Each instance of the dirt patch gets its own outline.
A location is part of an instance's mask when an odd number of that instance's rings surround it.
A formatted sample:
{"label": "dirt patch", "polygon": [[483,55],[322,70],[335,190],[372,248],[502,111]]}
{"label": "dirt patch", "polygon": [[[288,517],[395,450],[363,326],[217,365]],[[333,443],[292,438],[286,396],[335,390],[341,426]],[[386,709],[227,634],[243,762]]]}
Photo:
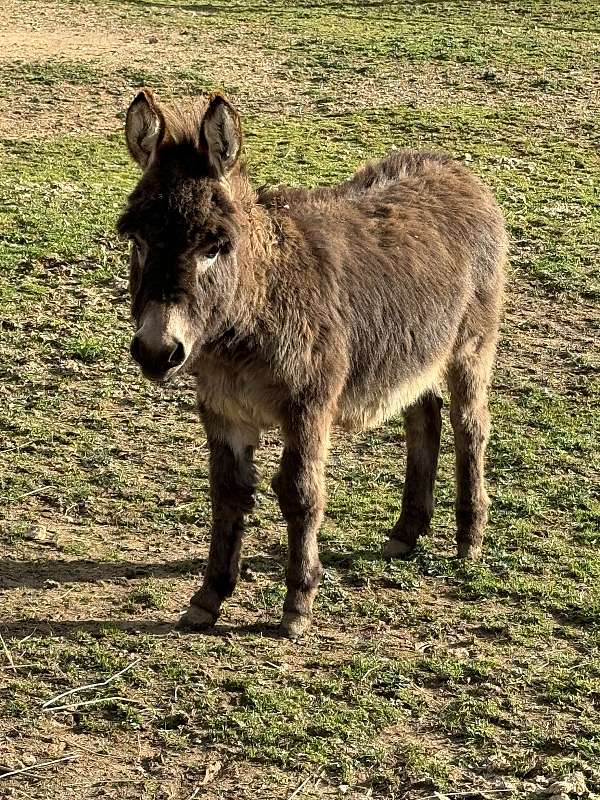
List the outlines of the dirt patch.
{"label": "dirt patch", "polygon": [[122,128],[125,110],[133,94],[124,92],[121,102],[116,101],[113,93],[101,88],[92,91],[86,88],[62,84],[57,91],[42,90],[35,93],[35,98],[31,97],[21,101],[4,101],[0,99],[0,137],[36,138],[40,136],[52,136],[66,134],[108,133]]}
{"label": "dirt patch", "polygon": [[503,328],[500,341],[496,383],[498,389],[519,392],[524,382],[568,393],[578,393],[591,376],[600,372],[600,364],[596,344],[600,321],[597,305],[580,297],[563,296],[552,299],[542,294],[531,283],[515,277],[508,282]]}
{"label": "dirt patch", "polygon": [[136,46],[136,42],[127,37],[126,26],[120,25],[118,20],[110,20],[110,16],[91,11],[84,13],[76,6],[72,5],[66,10],[51,5],[29,4],[30,15],[23,16],[23,5],[3,2],[1,14],[0,49],[3,61],[35,61],[52,59],[73,60],[101,59],[106,63],[110,63],[111,59],[120,59],[130,54]]}
{"label": "dirt patch", "polygon": [[[531,81],[512,69],[505,69],[500,78],[489,79],[487,70],[465,63],[397,60],[364,53],[361,64],[353,65],[342,53],[321,64],[321,54],[327,56],[327,40],[306,43],[292,30],[265,29],[265,21],[243,17],[223,24],[190,7],[138,6],[114,7],[70,3],[65,6],[37,0],[27,2],[28,14],[24,15],[22,5],[11,0],[0,7],[0,136],[38,137],[81,132],[105,133],[116,130],[133,93],[142,84],[152,85],[167,97],[183,98],[218,87],[231,94],[244,112],[291,114],[314,112],[322,115],[346,113],[361,108],[386,108],[399,105],[440,106],[464,103],[487,107],[522,101],[532,108],[550,110],[563,126],[570,120],[592,115],[587,93],[581,90],[587,76],[574,70],[561,90],[532,91]],[[85,73],[94,72],[87,81],[77,77],[78,66]],[[29,68],[33,65],[38,74],[33,80]],[[19,92],[11,91],[18,80]],[[70,74],[61,76],[68,65]]]}

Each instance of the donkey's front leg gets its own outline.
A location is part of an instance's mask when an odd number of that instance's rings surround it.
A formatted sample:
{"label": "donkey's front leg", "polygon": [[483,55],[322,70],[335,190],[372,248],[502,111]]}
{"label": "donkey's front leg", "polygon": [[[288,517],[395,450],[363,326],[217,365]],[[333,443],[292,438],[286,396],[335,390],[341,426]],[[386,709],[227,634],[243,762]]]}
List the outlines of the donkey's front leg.
{"label": "donkey's front leg", "polygon": [[330,417],[322,412],[316,413],[303,411],[294,415],[283,428],[284,446],[279,473],[273,479],[272,484],[288,527],[288,563],[286,573],[287,592],[284,605],[281,629],[284,634],[293,638],[299,636],[310,627],[313,603],[322,574],[318,551],[317,536],[323,517],[325,502],[325,463],[329,439]]}
{"label": "donkey's front leg", "polygon": [[232,594],[238,580],[244,519],[254,506],[254,492],[257,480],[253,458],[254,450],[258,443],[258,431],[244,427],[235,426],[223,418],[203,410],[201,416],[206,430],[210,453],[210,485],[212,508],[212,525],[209,555],[202,586],[191,599],[189,608],[179,621],[182,626],[200,629],[208,627],[215,623],[223,600]]}

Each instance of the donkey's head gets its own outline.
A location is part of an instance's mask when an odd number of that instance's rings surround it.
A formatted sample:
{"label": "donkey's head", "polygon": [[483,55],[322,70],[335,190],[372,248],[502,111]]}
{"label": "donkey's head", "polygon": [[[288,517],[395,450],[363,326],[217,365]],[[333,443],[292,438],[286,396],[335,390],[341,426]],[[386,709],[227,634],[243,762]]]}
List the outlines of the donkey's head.
{"label": "donkey's head", "polygon": [[148,378],[158,381],[167,380],[186,364],[191,364],[194,351],[225,327],[238,280],[236,252],[244,222],[242,211],[236,199],[242,136],[239,115],[223,96],[213,95],[186,112],[159,106],[150,91],[144,90],[137,95],[126,113],[126,138],[129,151],[143,172],[118,223],[119,232],[131,240],[130,271],[130,288],[133,318],[136,330],[130,352]]}

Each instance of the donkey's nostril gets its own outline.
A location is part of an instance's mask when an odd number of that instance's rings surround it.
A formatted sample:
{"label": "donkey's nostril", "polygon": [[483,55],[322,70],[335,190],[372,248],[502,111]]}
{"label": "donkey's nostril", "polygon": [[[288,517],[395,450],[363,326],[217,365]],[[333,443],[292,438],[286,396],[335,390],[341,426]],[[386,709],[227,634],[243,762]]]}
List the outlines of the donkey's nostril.
{"label": "donkey's nostril", "polygon": [[174,367],[179,366],[185,361],[185,351],[184,346],[182,342],[178,342],[171,352],[168,361],[170,367]]}
{"label": "donkey's nostril", "polygon": [[130,347],[131,356],[143,369],[145,375],[151,379],[156,379],[177,368],[185,362],[186,358],[185,348],[182,342],[175,340],[166,346],[162,344],[155,348],[149,347],[143,336],[137,334],[133,337]]}
{"label": "donkey's nostril", "polygon": [[133,337],[130,347],[130,353],[133,359],[139,364],[141,364],[141,360],[140,343],[138,336],[137,335]]}

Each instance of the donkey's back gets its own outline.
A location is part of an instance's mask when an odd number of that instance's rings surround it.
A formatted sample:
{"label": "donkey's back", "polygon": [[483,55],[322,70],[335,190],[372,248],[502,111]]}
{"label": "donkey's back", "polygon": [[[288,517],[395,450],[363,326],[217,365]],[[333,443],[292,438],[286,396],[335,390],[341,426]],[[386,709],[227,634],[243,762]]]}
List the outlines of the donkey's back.
{"label": "donkey's back", "polygon": [[342,334],[338,339],[347,350],[348,369],[336,413],[336,422],[351,429],[373,425],[408,407],[428,392],[435,392],[466,343],[480,338],[479,349],[488,349],[491,362],[498,327],[506,252],[506,237],[502,215],[491,193],[470,171],[446,155],[404,149],[363,167],[350,179],[338,185],[313,189],[281,189],[271,196],[278,208],[287,208],[306,247],[317,249],[320,273],[329,275],[335,291],[315,292],[312,301],[312,315],[336,320]]}

